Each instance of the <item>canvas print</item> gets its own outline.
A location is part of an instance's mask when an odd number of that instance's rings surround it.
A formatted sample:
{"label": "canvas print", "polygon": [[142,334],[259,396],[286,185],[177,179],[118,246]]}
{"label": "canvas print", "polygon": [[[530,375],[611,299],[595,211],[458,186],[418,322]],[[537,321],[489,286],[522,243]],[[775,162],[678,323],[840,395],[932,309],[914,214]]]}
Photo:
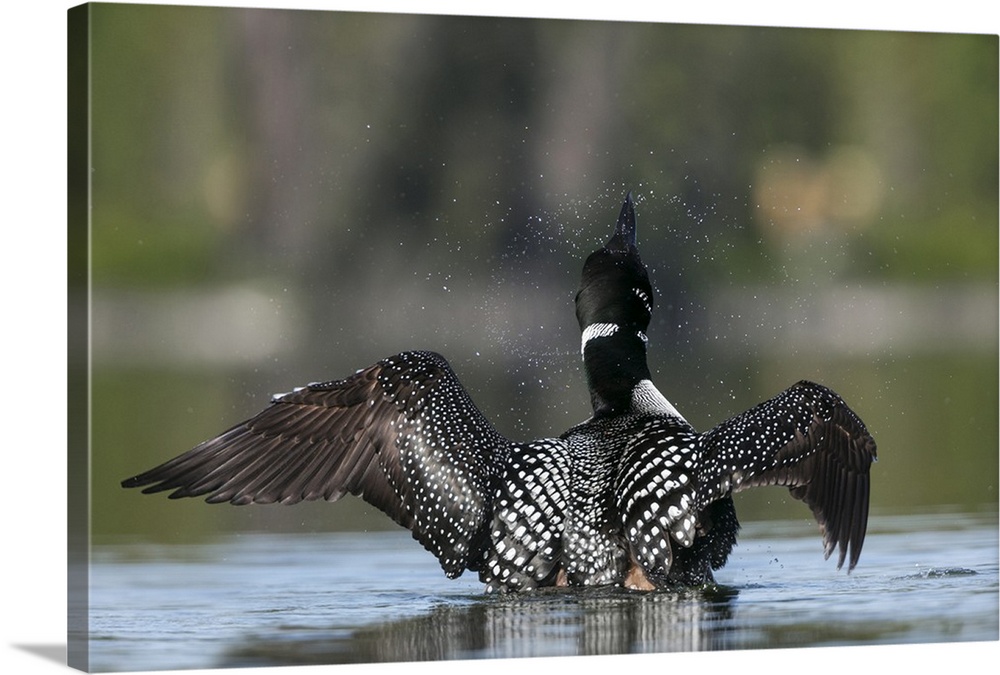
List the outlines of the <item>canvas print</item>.
{"label": "canvas print", "polygon": [[998,39],[990,35],[98,3],[70,9],[70,466],[69,665],[94,672],[360,664],[994,641],[998,640]]}

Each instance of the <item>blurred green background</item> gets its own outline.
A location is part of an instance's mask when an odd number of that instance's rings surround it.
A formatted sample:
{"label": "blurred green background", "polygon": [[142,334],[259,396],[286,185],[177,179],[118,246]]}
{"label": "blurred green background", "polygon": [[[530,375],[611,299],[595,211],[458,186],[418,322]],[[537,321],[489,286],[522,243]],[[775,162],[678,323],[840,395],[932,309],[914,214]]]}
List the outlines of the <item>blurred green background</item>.
{"label": "blurred green background", "polygon": [[[864,419],[880,444],[873,471],[873,515],[940,510],[998,510],[998,36],[98,4],[90,8],[91,176],[91,225],[91,289],[71,288],[71,303],[82,312],[90,299],[92,529],[97,539],[125,535],[177,540],[242,529],[372,529],[395,525],[361,502],[235,508],[123,491],[119,481],[190,448],[260,410],[273,394],[312,381],[341,377],[403,348],[442,351],[497,429],[516,440],[556,435],[589,415],[572,303],[583,258],[609,235],[626,190],[638,197],[639,241],[657,296],[650,336],[650,365],[659,388],[697,428],[707,428],[805,377],[839,391]],[[810,516],[780,488],[739,495],[742,520]]]}

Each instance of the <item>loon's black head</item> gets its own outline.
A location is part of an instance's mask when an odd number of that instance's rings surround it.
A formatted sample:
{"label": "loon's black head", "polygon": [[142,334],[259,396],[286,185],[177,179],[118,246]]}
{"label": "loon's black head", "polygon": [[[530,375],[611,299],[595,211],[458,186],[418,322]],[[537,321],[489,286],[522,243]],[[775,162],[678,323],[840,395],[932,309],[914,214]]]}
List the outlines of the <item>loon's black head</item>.
{"label": "loon's black head", "polygon": [[582,350],[595,416],[626,412],[632,404],[634,389],[639,382],[650,378],[646,360],[646,332],[651,318],[653,295],[647,273],[636,246],[636,222],[634,205],[630,193],[626,198],[612,236],[607,243],[588,257],[584,266],[579,290],[576,297],[576,313],[582,333]]}
{"label": "loon's black head", "polygon": [[612,324],[645,332],[650,321],[653,302],[653,295],[646,269],[641,260],[636,244],[636,221],[634,205],[630,193],[626,198],[616,225],[613,235],[603,247],[593,252],[586,260],[576,301],[576,313],[581,330],[585,330],[588,326],[600,324]]}

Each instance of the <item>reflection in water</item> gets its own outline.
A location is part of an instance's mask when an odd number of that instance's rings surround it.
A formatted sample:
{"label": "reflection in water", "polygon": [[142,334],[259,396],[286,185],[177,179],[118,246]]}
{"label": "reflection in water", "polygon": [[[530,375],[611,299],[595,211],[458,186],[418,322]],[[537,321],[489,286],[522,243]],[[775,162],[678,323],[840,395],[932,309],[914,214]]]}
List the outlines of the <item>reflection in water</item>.
{"label": "reflection in water", "polygon": [[247,534],[183,546],[137,542],[93,547],[90,572],[89,643],[91,672],[505,658],[986,641],[998,640],[997,520],[995,511],[984,514],[950,514],[876,518],[867,538],[865,564],[846,576],[822,562],[811,521],[747,523],[744,542],[718,576],[723,586],[675,592],[638,593],[620,589],[555,589],[509,596],[487,596],[475,579],[449,580],[425,561],[425,553],[405,532],[297,535]]}
{"label": "reflection in water", "polygon": [[300,639],[287,635],[259,640],[229,652],[220,666],[418,661],[479,658],[506,658],[577,655],[612,655],[649,652],[701,651],[727,648],[726,628],[731,618],[731,604],[738,594],[734,588],[713,587],[675,592],[638,593],[616,588],[588,589],[550,589],[530,594],[470,598],[469,602],[442,604],[421,616],[364,627],[343,637],[336,631],[311,631]]}

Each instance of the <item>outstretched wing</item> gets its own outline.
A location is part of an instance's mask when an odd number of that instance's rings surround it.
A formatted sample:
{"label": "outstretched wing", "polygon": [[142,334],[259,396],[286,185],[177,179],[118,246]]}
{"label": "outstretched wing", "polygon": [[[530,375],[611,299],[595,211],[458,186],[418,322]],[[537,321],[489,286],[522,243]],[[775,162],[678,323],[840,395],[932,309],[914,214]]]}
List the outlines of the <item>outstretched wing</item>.
{"label": "outstretched wing", "polygon": [[826,558],[839,546],[838,570],[850,551],[848,570],[854,569],[860,555],[867,528],[870,486],[869,467],[876,458],[876,443],[861,420],[836,393],[818,384],[801,381],[778,395],[720,424],[704,434],[704,449],[699,502],[702,506],[730,493],[755,486],[787,485],[792,496],[807,503],[822,529]]}
{"label": "outstretched wing", "polygon": [[413,532],[414,537],[437,556],[448,576],[459,576],[482,541],[495,478],[505,464],[510,444],[477,409],[444,358],[432,352],[401,352],[345,379],[313,384],[273,398],[271,405],[249,420],[159,466],[122,482],[124,487],[144,487],[146,493],[172,490],[171,499],[206,495],[208,503],[294,503],[304,500],[337,500],[346,493],[358,495]]}

